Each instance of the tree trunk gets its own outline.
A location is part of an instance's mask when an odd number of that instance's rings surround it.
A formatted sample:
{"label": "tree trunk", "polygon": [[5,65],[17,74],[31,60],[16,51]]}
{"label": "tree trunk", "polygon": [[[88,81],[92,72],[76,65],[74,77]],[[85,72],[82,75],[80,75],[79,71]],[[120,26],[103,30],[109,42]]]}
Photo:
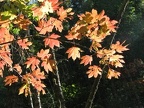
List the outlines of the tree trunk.
{"label": "tree trunk", "polygon": [[65,101],[63,93],[61,86],[60,78],[59,74],[58,65],[57,67],[57,62],[55,54],[55,52],[56,51],[52,50],[53,56],[55,63],[56,67],[55,74],[53,79],[54,87],[54,92],[56,97],[57,103],[59,108],[66,108],[65,103]]}

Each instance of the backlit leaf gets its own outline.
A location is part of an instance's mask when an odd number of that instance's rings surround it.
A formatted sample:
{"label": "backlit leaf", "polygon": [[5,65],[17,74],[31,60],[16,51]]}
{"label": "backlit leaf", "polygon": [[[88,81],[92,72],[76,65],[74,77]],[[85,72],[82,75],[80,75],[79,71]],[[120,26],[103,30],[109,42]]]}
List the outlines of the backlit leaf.
{"label": "backlit leaf", "polygon": [[95,77],[93,78],[97,78],[98,75],[101,75],[102,70],[99,66],[93,65],[94,66],[89,66],[89,69],[86,73],[88,74],[88,78]]}
{"label": "backlit leaf", "polygon": [[112,44],[111,47],[111,49],[113,49],[117,51],[119,53],[123,53],[121,52],[126,51],[130,49],[126,48],[128,45],[123,46],[124,43],[124,41],[121,45],[119,41],[117,41],[116,44]]}
{"label": "backlit leaf", "polygon": [[48,46],[53,49],[54,47],[55,46],[60,47],[60,42],[61,41],[57,40],[60,36],[56,34],[52,33],[54,34],[52,34],[48,37],[44,39],[45,45],[45,47]]}
{"label": "backlit leaf", "polygon": [[29,46],[33,45],[31,44],[33,43],[29,42],[27,38],[25,39],[21,39],[17,41],[18,45],[23,49],[29,49]]}
{"label": "backlit leaf", "polygon": [[19,64],[15,64],[13,68],[17,70],[16,71],[20,74],[22,73],[22,70],[20,65]]}
{"label": "backlit leaf", "polygon": [[49,49],[44,50],[42,49],[41,48],[40,52],[37,53],[37,55],[40,59],[41,57],[41,60],[48,58],[52,55],[50,54],[49,53]]}
{"label": "backlit leaf", "polygon": [[5,87],[7,85],[12,86],[10,85],[16,82],[18,82],[18,77],[14,75],[10,75],[10,76],[5,77],[4,83],[5,81]]}
{"label": "backlit leaf", "polygon": [[118,79],[119,75],[120,77],[120,72],[118,72],[112,69],[109,69],[108,72],[108,76],[107,74],[108,79],[111,79],[113,77]]}
{"label": "backlit leaf", "polygon": [[93,60],[92,56],[86,55],[84,56],[82,56],[81,59],[82,59],[80,63],[80,64],[84,64],[84,66],[90,64],[91,66],[91,63]]}
{"label": "backlit leaf", "polygon": [[65,52],[68,53],[68,58],[72,57],[73,60],[76,60],[76,58],[80,58],[80,53],[82,50],[78,47],[72,47],[70,48]]}
{"label": "backlit leaf", "polygon": [[25,63],[27,66],[28,69],[31,65],[31,69],[33,70],[37,68],[35,67],[39,67],[39,63],[40,63],[39,59],[38,59],[35,57],[30,57],[32,58],[27,58],[27,61]]}

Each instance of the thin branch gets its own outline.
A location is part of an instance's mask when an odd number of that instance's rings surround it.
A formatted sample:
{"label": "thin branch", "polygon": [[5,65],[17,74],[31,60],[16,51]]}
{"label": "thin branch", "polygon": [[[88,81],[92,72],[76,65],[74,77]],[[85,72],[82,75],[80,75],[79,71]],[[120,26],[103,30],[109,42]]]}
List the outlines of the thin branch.
{"label": "thin branch", "polygon": [[99,79],[94,79],[93,85],[92,85],[89,96],[86,103],[85,108],[91,108],[93,103],[93,101],[98,90],[98,88],[100,84],[100,83],[103,73],[104,70],[106,66],[105,64],[103,68],[102,70],[103,70],[101,74],[98,78]]}
{"label": "thin branch", "polygon": [[60,79],[59,72],[57,64],[56,55],[55,57],[55,52],[52,48],[53,57],[55,62],[56,68],[55,67],[56,73],[56,79],[55,84],[56,82],[55,87],[55,93],[57,94],[57,98],[59,99],[57,99],[59,104],[59,108],[66,108],[65,103],[65,101],[63,93],[61,86],[61,85]]}
{"label": "thin branch", "polygon": [[[99,75],[99,78],[94,80],[94,82],[91,88],[91,90],[88,98],[86,103],[85,108],[91,108],[96,94],[97,93],[101,78],[102,78],[102,74],[100,77]],[[124,0],[123,3],[123,7],[122,5],[121,9],[119,13],[120,13],[118,16],[119,19],[118,22],[119,20],[118,24],[118,28],[120,24],[125,11],[127,6],[129,2],[129,0]],[[114,34],[111,41],[110,46],[112,44],[116,35],[116,33],[114,33]],[[103,70],[104,71],[106,65],[104,65]]]}
{"label": "thin branch", "polygon": [[[118,22],[116,30],[117,31],[121,23],[121,21],[126,10],[127,5],[129,4],[129,0],[124,0],[123,3],[123,4],[120,10],[118,11],[120,11],[118,15],[116,20],[118,20]],[[116,31],[113,35],[112,39],[110,43],[110,46],[112,44],[114,40],[117,33]]]}
{"label": "thin branch", "polygon": [[39,106],[39,108],[42,108],[40,96],[40,92],[39,94],[37,90],[37,98]]}

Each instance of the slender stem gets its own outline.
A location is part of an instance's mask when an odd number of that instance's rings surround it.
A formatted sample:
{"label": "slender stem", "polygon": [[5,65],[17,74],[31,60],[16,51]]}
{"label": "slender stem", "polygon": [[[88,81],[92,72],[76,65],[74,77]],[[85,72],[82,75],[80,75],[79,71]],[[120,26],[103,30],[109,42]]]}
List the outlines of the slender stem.
{"label": "slender stem", "polygon": [[29,96],[30,100],[31,108],[34,108],[34,105],[32,96],[30,88],[29,89],[29,93],[30,95]]}
{"label": "slender stem", "polygon": [[39,94],[37,90],[37,96],[39,107],[40,108],[42,108],[40,96],[40,92]]}
{"label": "slender stem", "polygon": [[89,96],[86,103],[85,108],[91,108],[93,103],[93,101],[98,90],[99,85],[103,74],[104,68],[105,70],[106,65],[104,65],[102,70],[103,70],[101,74],[98,78],[95,78],[92,86],[90,92]]}
{"label": "slender stem", "polygon": [[[121,23],[121,21],[126,10],[127,5],[129,4],[129,0],[124,0],[123,3],[123,4],[120,9],[119,12],[119,13],[116,20],[118,20],[117,29],[116,29],[117,31]],[[113,35],[110,45],[112,44],[117,33],[116,31]]]}
{"label": "slender stem", "polygon": [[56,68],[55,66],[56,72],[56,76],[54,77],[56,77],[55,81],[54,85],[55,83],[54,87],[55,85],[55,92],[57,96],[56,95],[57,99],[59,106],[57,107],[62,108],[66,108],[65,103],[65,101],[63,93],[61,86],[60,78],[59,73],[59,72],[57,64],[56,55],[55,57],[55,52],[52,48],[53,57],[55,62],[55,64]]}

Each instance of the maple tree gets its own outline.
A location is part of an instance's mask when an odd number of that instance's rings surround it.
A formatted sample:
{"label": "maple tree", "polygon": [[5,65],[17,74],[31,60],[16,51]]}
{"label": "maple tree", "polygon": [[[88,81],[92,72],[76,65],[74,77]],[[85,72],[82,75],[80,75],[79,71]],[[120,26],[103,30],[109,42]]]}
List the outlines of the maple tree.
{"label": "maple tree", "polygon": [[[85,73],[88,74],[88,78],[102,76],[104,70],[106,70],[108,79],[114,78],[118,78],[120,76],[120,72],[117,71],[116,68],[123,67],[124,60],[123,52],[128,50],[127,45],[123,45],[124,43],[117,42],[112,44],[107,48],[101,44],[105,41],[106,37],[111,36],[112,33],[116,31],[117,26],[115,25],[119,22],[112,20],[106,15],[104,9],[99,13],[94,9],[90,12],[86,12],[82,14],[78,15],[78,20],[74,26],[69,30],[66,36],[61,36],[61,33],[64,28],[63,23],[72,20],[74,13],[71,8],[65,9],[58,0],[38,0],[38,4],[26,5],[30,0],[10,0],[10,7],[4,7],[5,11],[0,12],[0,53],[0,71],[1,71],[0,75],[3,76],[3,72],[6,66],[8,71],[10,71],[12,75],[5,76],[5,81],[4,79],[5,85],[11,86],[13,83],[22,82],[22,85],[19,90],[19,94],[25,94],[25,96],[31,95],[31,87],[35,88],[39,93],[45,94],[45,89],[43,89],[47,86],[43,83],[43,80],[49,72],[53,72],[54,74],[58,71],[57,62],[54,54],[54,50],[59,47],[66,41],[73,44],[73,46],[67,49],[66,53],[69,59],[71,58],[74,60],[79,59],[81,65],[88,66],[88,71]],[[35,36],[29,36],[28,32],[31,25],[36,32],[38,36],[43,38],[43,42],[44,48],[39,50],[35,53],[31,53],[31,48],[34,43],[33,43],[31,38],[35,38]],[[81,46],[77,43],[83,39],[87,39],[91,44],[87,46],[87,50],[90,54],[85,54],[85,52]],[[11,30],[11,26],[18,28],[22,31],[26,31],[25,36],[21,36],[21,34],[17,36],[10,32]],[[16,61],[16,63],[12,55],[12,50],[20,50],[20,55],[22,60]],[[16,49],[12,49],[12,45],[16,45]],[[95,59],[99,60],[97,64],[93,61]],[[17,10],[17,3],[19,10]],[[13,71],[17,74],[12,73]],[[9,9],[12,8],[12,11]],[[35,23],[32,21],[35,20]]]}

